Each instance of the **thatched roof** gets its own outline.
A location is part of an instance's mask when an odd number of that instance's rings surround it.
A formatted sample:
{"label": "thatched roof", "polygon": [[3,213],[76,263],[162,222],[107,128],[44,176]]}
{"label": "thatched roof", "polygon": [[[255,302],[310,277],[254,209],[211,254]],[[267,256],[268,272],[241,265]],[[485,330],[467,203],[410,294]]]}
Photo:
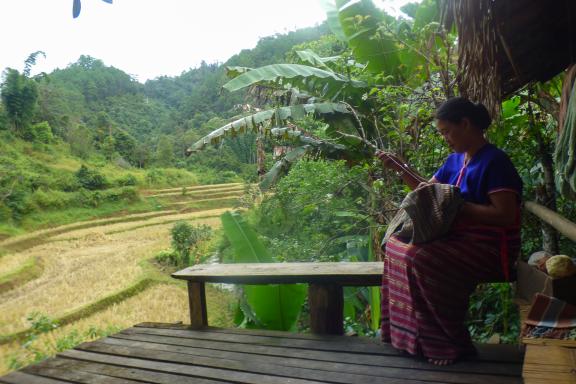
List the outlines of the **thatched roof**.
{"label": "thatched roof", "polygon": [[501,99],[533,81],[546,81],[567,68],[571,63],[576,62],[576,0],[443,0],[444,21],[448,26],[455,22],[458,31],[459,47],[459,85],[461,93],[473,100],[483,102],[494,114],[498,113]]}

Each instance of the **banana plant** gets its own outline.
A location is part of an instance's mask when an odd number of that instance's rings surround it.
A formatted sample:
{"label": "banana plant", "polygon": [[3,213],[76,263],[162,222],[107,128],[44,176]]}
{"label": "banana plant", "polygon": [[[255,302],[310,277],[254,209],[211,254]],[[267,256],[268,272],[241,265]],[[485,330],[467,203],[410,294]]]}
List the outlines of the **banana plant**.
{"label": "banana plant", "polygon": [[[291,125],[300,133],[290,135],[300,148],[277,162],[271,169],[271,174],[263,177],[263,186],[268,186],[282,174],[295,161],[309,153],[315,152],[325,156],[328,148],[334,153],[333,144],[344,145],[338,156],[350,161],[367,160],[377,148],[384,149],[388,147],[387,133],[396,130],[381,113],[372,95],[380,89],[388,85],[404,87],[427,81],[424,88],[435,89],[441,85],[451,90],[450,69],[445,67],[441,75],[433,77],[429,74],[437,70],[443,62],[438,54],[428,54],[439,50],[449,55],[454,41],[447,38],[438,21],[438,8],[434,0],[425,0],[411,11],[412,22],[397,20],[377,9],[370,0],[323,0],[327,13],[329,26],[338,38],[348,42],[353,58],[343,56],[321,57],[310,50],[296,51],[300,64],[274,64],[258,68],[232,67],[227,68],[227,73],[231,80],[222,87],[232,92],[242,89],[264,89],[277,94],[288,95],[286,104],[243,117],[224,126],[197,141],[189,148],[188,153],[195,152],[224,139],[248,132],[258,132],[260,141],[274,130]],[[312,138],[311,134],[295,124],[306,115],[311,115],[327,123],[326,138],[313,138],[316,145],[311,145],[301,142],[307,138]],[[346,63],[346,73],[338,73],[335,62]],[[364,76],[363,71],[371,72],[372,76]],[[370,83],[356,78],[371,79]]]}
{"label": "banana plant", "polygon": [[[276,330],[291,331],[295,330],[298,318],[307,293],[306,284],[270,284],[268,285],[242,285],[243,294],[235,320],[241,326],[251,328],[255,327]],[[227,212],[221,216],[224,233],[233,247],[234,255],[232,262],[237,263],[267,263],[276,261],[258,238],[256,233],[243,218],[240,214]]]}

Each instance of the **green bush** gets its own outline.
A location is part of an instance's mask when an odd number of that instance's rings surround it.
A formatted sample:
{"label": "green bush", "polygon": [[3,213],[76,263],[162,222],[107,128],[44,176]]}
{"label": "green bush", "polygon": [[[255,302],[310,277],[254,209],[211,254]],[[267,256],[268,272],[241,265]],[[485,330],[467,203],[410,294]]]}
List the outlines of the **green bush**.
{"label": "green bush", "polygon": [[53,141],[53,135],[52,130],[48,122],[44,121],[33,125],[30,127],[32,139],[34,142],[47,144]]}
{"label": "green bush", "polygon": [[90,169],[83,164],[76,174],[76,177],[81,186],[86,189],[91,190],[96,190],[105,189],[108,185],[106,178],[101,174],[95,170]]}
{"label": "green bush", "polygon": [[2,203],[0,201],[0,222],[4,223],[9,222],[12,220],[12,210],[8,207]]}
{"label": "green bush", "polygon": [[177,252],[175,250],[171,249],[165,249],[156,254],[155,259],[155,260],[161,264],[168,265],[178,265],[179,261],[179,256]]}
{"label": "green bush", "polygon": [[73,192],[78,190],[82,187],[78,179],[74,174],[70,173],[59,173],[54,176],[52,186],[53,189],[57,189],[66,192]]}
{"label": "green bush", "polygon": [[172,240],[172,246],[178,257],[178,261],[177,259],[178,266],[187,266],[191,264],[190,255],[191,249],[196,246],[199,242],[208,238],[211,236],[212,230],[208,225],[201,225],[193,226],[186,222],[182,221],[175,224],[171,230]]}
{"label": "green bush", "polygon": [[72,203],[74,199],[74,195],[70,193],[59,191],[55,191],[51,190],[47,191],[39,189],[32,193],[30,197],[31,202],[37,207],[41,209],[53,209],[64,208],[68,206]]}
{"label": "green bush", "polygon": [[128,174],[116,180],[116,184],[119,186],[135,186],[139,183],[138,182],[137,178],[133,175],[132,174]]}

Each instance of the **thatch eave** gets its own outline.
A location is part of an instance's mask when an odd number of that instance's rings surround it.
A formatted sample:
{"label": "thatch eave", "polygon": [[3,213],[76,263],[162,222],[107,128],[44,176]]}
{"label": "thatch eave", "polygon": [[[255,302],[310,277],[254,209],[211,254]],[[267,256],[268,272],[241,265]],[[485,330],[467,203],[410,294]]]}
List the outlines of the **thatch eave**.
{"label": "thatch eave", "polygon": [[501,100],[531,82],[548,80],[564,70],[572,63],[576,62],[576,0],[443,0],[444,23],[449,27],[455,22],[458,31],[459,47],[459,68],[458,81],[461,94],[473,100],[483,102],[494,115],[498,114]]}

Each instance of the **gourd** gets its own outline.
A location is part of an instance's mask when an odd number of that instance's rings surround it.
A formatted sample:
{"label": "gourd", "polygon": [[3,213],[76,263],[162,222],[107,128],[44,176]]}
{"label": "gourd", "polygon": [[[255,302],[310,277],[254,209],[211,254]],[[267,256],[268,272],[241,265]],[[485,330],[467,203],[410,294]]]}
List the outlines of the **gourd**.
{"label": "gourd", "polygon": [[561,278],[571,276],[576,274],[576,267],[570,257],[565,255],[557,255],[552,257],[546,261],[546,268],[549,276],[553,278]]}

